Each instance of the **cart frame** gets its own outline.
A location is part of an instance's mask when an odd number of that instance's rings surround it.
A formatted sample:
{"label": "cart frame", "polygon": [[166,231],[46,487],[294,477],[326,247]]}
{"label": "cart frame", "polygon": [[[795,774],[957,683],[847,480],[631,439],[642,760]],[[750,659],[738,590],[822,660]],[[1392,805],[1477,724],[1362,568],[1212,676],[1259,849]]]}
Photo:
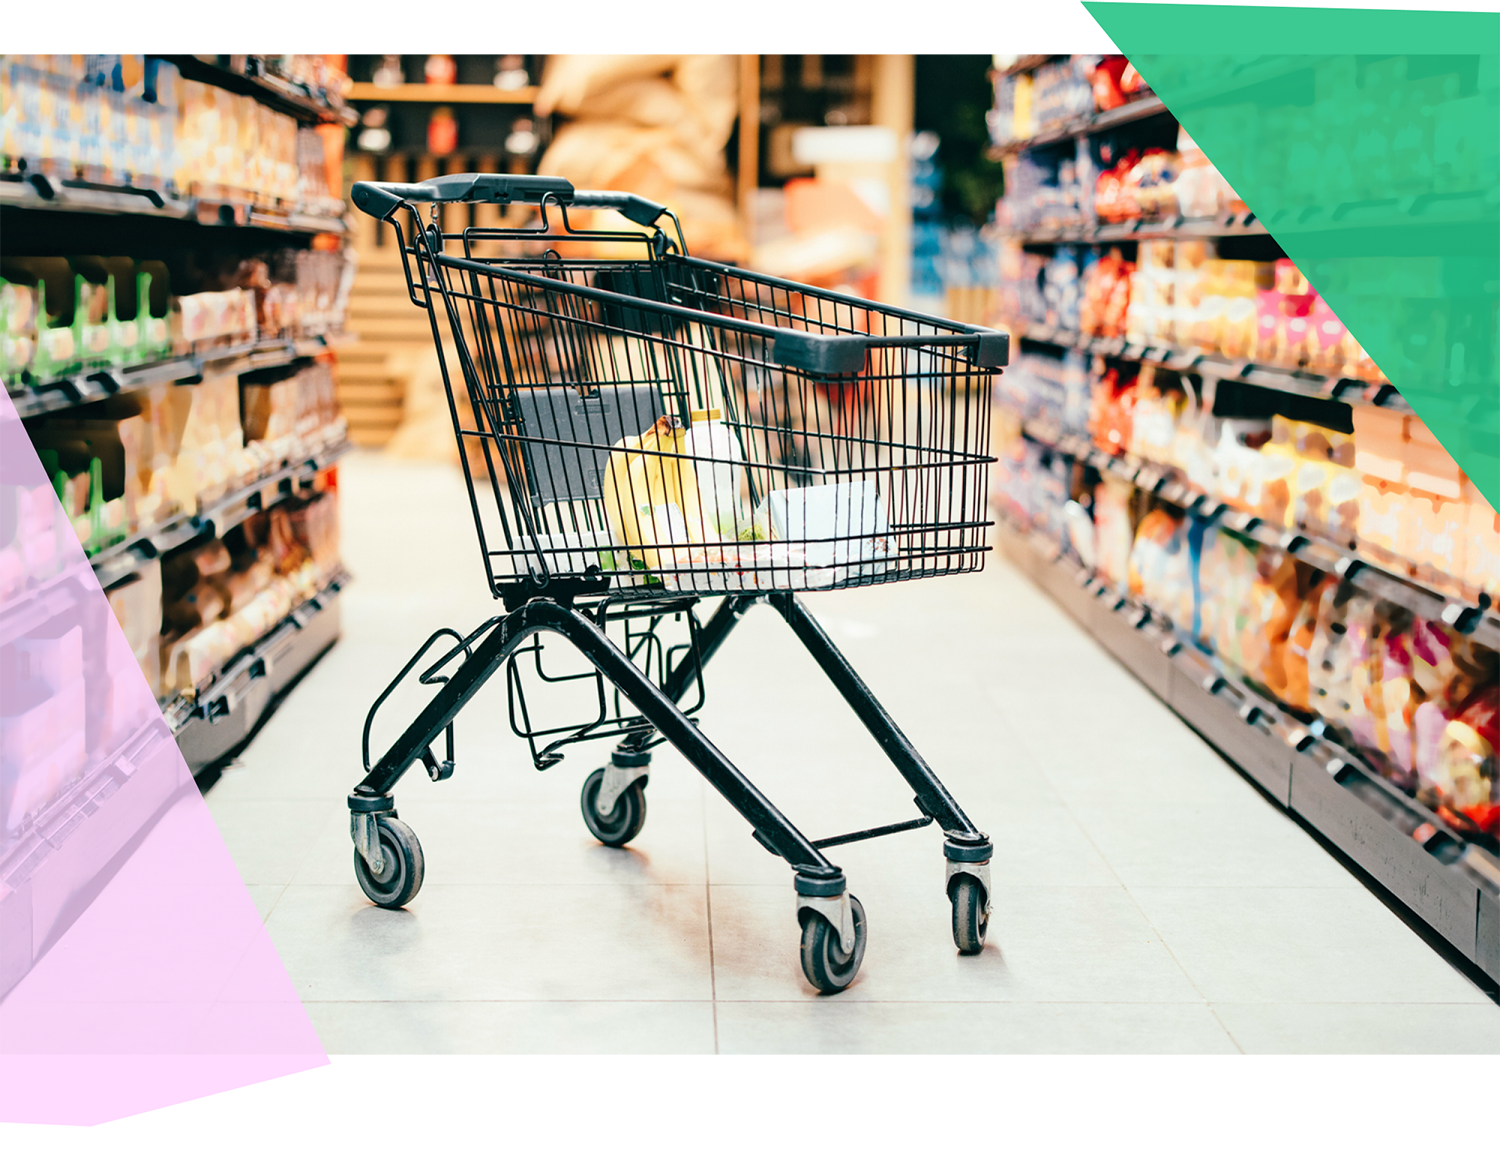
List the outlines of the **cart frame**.
{"label": "cart frame", "polygon": [[[455,336],[463,382],[472,392],[479,380],[443,270],[491,275],[505,263],[446,256],[439,216],[443,203],[532,203],[542,209],[542,228],[514,231],[514,236],[551,240],[545,214],[555,208],[570,239],[639,239],[658,258],[686,247],[677,218],[659,204],[625,193],[576,191],[562,178],[460,174],[416,184],[355,184],[355,206],[396,228],[412,301],[429,312],[492,592],[507,609],[463,638],[449,629],[434,634],[378,698],[365,725],[365,776],[348,799],[357,878],[371,900],[387,908],[405,905],[419,890],[426,865],[416,836],[398,817],[392,790],[419,759],[434,782],[453,775],[454,719],[494,674],[537,635],[558,635],[576,648],[639,715],[590,724],[533,755],[539,769],[558,762],[558,746],[603,735],[621,737],[606,767],[589,776],[580,802],[590,831],[606,845],[623,846],[641,830],[652,747],[662,740],[676,748],[747,821],[756,840],[793,869],[804,974],[819,992],[839,992],[853,980],[864,957],[864,908],[849,894],[844,872],[823,853],[833,847],[937,823],[944,835],[945,892],[952,906],[955,944],[967,955],[982,949],[991,907],[991,840],[977,829],[803,603],[789,589],[727,591],[701,629],[690,617],[690,643],[675,664],[664,658],[655,680],[606,634],[608,601],[640,592],[611,590],[594,575],[551,574],[534,530],[529,535],[537,566],[506,581],[491,567],[437,311],[441,301]],[[910,786],[921,817],[815,841],[808,839],[709,739],[679,705],[746,612],[762,601],[780,614]],[[962,347],[987,374],[1009,358],[1005,334],[932,318],[904,315],[947,332],[909,337],[879,337],[801,331],[734,319],[731,327],[769,342],[772,362],[819,376],[839,377],[863,368],[870,347]],[[457,643],[419,677],[440,690],[372,766],[368,737],[375,712],[432,647],[446,635]],[[647,233],[571,231],[567,221],[568,207],[611,208],[646,228],[668,215],[676,227],[675,245],[659,227]],[[606,290],[569,287],[566,292],[611,303],[632,313],[665,315],[722,328],[721,315]],[[898,312],[857,298],[837,298],[863,310]],[[415,203],[434,203],[431,223],[424,227]],[[780,282],[810,296],[828,298],[827,291]],[[506,468],[512,488],[528,468]],[[402,212],[411,218],[410,243],[397,218]],[[432,746],[444,736],[446,758],[439,762]],[[987,453],[967,453],[980,466],[992,461]]]}

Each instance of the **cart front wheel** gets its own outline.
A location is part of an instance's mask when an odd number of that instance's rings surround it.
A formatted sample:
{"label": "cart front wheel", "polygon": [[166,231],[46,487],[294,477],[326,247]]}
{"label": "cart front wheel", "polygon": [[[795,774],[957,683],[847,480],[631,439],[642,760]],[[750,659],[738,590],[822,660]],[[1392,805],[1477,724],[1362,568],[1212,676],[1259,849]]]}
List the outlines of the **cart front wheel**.
{"label": "cart front wheel", "polygon": [[583,787],[581,797],[581,810],[587,827],[593,836],[605,845],[618,848],[624,846],[640,833],[646,817],[646,804],[643,782],[637,781],[620,794],[608,816],[600,815],[596,802],[606,772],[602,768],[590,774]]}
{"label": "cart front wheel", "polygon": [[860,969],[866,948],[866,921],[862,906],[858,899],[851,896],[850,901],[855,939],[852,953],[843,949],[839,931],[823,916],[814,912],[806,912],[803,921],[800,954],[803,971],[809,983],[821,993],[832,994],[840,992],[849,986]]}
{"label": "cart front wheel", "polygon": [[971,875],[964,874],[957,877],[950,891],[953,938],[959,952],[965,955],[979,954],[983,949],[989,918],[986,893],[982,883]]}
{"label": "cart front wheel", "polygon": [[394,909],[403,906],[416,896],[422,885],[424,874],[424,857],[418,838],[408,825],[395,818],[383,817],[378,820],[378,842],[384,861],[380,874],[376,876],[357,849],[354,853],[356,877],[361,888],[370,900],[378,906]]}

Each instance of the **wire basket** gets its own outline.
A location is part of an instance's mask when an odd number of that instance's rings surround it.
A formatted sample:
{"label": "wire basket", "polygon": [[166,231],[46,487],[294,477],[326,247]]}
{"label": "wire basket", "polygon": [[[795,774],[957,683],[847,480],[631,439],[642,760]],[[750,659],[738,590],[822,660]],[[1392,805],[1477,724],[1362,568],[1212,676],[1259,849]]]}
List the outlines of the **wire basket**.
{"label": "wire basket", "polygon": [[[991,381],[1008,356],[1007,336],[695,258],[662,231],[578,232],[567,221],[568,205],[588,205],[564,180],[534,179],[552,187],[538,197],[540,219],[532,228],[443,231],[440,207],[427,225],[407,202],[404,228],[393,211],[412,299],[430,313],[490,587],[511,600],[539,594],[708,595],[833,589],[979,570],[986,550]],[[454,176],[428,183],[467,195],[460,181],[501,177]],[[640,259],[597,259],[599,252],[619,254],[622,241],[640,249]],[[593,192],[595,199],[629,200],[666,213],[638,197]]]}

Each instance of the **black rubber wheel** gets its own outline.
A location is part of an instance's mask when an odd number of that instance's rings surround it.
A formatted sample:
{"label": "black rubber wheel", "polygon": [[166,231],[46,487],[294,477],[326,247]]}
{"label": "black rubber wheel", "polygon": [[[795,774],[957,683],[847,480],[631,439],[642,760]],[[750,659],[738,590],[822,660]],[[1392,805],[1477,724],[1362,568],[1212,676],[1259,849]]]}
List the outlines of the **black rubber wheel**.
{"label": "black rubber wheel", "polygon": [[950,890],[950,898],[952,905],[952,929],[955,945],[960,953],[966,955],[979,954],[983,949],[988,923],[987,897],[982,882],[970,875],[962,874],[955,879]]}
{"label": "black rubber wheel", "polygon": [[613,847],[623,847],[640,833],[646,817],[646,802],[644,792],[644,779],[636,781],[620,794],[611,813],[607,818],[600,816],[595,803],[604,778],[604,768],[591,773],[583,787],[581,797],[581,809],[587,828],[602,844]]}
{"label": "black rubber wheel", "polygon": [[405,905],[420,891],[424,875],[424,859],[420,844],[414,832],[403,822],[391,817],[378,818],[378,840],[386,862],[378,879],[356,849],[354,853],[355,871],[360,887],[371,901],[379,906],[393,909]]}
{"label": "black rubber wheel", "polygon": [[800,954],[803,971],[810,984],[821,993],[834,994],[846,989],[856,976],[862,963],[866,945],[866,919],[859,899],[850,897],[855,939],[852,954],[845,952],[842,946],[839,932],[821,915],[809,910],[804,912]]}

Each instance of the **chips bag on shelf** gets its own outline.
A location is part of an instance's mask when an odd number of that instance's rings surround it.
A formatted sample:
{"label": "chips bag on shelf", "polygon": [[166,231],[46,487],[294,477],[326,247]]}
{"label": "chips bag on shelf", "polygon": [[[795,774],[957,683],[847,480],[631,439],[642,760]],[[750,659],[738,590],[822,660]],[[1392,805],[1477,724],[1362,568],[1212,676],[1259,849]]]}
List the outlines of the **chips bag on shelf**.
{"label": "chips bag on shelf", "polygon": [[1500,830],[1500,794],[1497,790],[1497,754],[1500,750],[1500,686],[1491,684],[1476,692],[1445,728],[1442,739],[1438,788],[1457,810],[1486,833],[1494,834]]}
{"label": "chips bag on shelf", "polygon": [[1285,684],[1278,697],[1290,706],[1300,711],[1311,711],[1310,661],[1311,649],[1316,635],[1323,597],[1331,591],[1333,584],[1332,579],[1324,577],[1314,583],[1301,599],[1284,643],[1282,673]]}

